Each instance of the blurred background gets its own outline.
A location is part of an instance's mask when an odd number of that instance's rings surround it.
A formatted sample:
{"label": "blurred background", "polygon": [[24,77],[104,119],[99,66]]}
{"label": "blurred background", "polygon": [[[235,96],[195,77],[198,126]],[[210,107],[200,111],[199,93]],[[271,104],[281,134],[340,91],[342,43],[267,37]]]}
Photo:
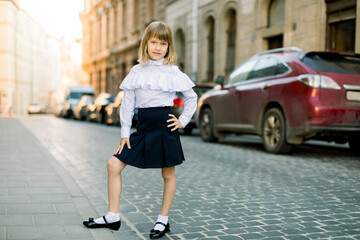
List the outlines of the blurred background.
{"label": "blurred background", "polygon": [[296,46],[306,51],[331,50],[360,53],[360,0],[177,0],[0,0],[0,114],[5,116],[13,114],[25,115],[33,111],[52,112],[58,115],[63,114],[64,102],[70,98],[66,94],[70,86],[79,85],[90,85],[93,89],[87,95],[98,96],[102,93],[109,93],[113,98],[119,91],[119,85],[132,66],[137,63],[138,47],[144,30],[149,23],[155,20],[166,21],[172,28],[176,51],[178,55],[177,65],[198,85],[214,85],[214,76],[221,75],[225,76],[238,65],[258,52],[281,47]]}

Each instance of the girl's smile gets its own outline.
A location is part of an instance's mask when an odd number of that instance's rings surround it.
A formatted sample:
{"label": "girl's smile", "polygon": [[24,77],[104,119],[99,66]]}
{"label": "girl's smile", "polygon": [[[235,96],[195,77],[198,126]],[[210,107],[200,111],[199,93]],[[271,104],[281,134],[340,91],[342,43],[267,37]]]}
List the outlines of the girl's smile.
{"label": "girl's smile", "polygon": [[168,43],[165,41],[160,40],[156,38],[153,37],[149,39],[147,45],[147,49],[150,59],[151,60],[155,61],[165,57],[166,54],[168,50]]}

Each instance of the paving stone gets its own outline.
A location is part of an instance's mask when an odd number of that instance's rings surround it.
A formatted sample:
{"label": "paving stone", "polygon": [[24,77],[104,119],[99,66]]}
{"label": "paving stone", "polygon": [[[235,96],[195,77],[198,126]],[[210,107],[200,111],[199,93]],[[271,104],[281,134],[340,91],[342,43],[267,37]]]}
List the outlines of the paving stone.
{"label": "paving stone", "polygon": [[200,239],[205,237],[206,236],[201,233],[190,233],[188,234],[182,234],[183,238],[188,239]]}
{"label": "paving stone", "polygon": [[228,236],[219,236],[219,239],[224,240],[233,240],[244,239],[240,237],[235,235],[230,235]]}
{"label": "paving stone", "polygon": [[7,213],[10,214],[25,214],[44,213],[55,213],[55,210],[53,204],[8,204],[7,207]]}
{"label": "paving stone", "polygon": [[82,223],[83,219],[82,220],[78,214],[34,214],[35,224],[38,225],[77,225],[81,223]]}
{"label": "paving stone", "polygon": [[7,228],[7,239],[44,239],[44,237],[48,238],[49,239],[66,239],[66,235],[64,230],[62,226],[10,226],[8,227]]}
{"label": "paving stone", "polygon": [[30,195],[31,202],[34,203],[71,203],[72,201],[72,200],[69,194],[41,194],[37,195]]}
{"label": "paving stone", "polygon": [[8,205],[4,204],[0,204],[0,214],[5,214],[6,212],[6,206]]}
{"label": "paving stone", "polygon": [[0,226],[18,226],[33,225],[33,221],[31,215],[27,214],[8,214],[6,215],[2,215],[0,218]]}
{"label": "paving stone", "polygon": [[30,203],[30,199],[28,195],[12,195],[8,196],[0,195],[0,203]]}
{"label": "paving stone", "polygon": [[92,238],[91,234],[89,230],[80,225],[74,225],[66,226],[65,224],[64,228],[67,238],[72,239],[79,239],[81,238],[86,239],[90,239]]}
{"label": "paving stone", "polygon": [[264,238],[264,235],[257,233],[249,233],[245,234],[241,234],[241,237],[245,239],[260,239]]}

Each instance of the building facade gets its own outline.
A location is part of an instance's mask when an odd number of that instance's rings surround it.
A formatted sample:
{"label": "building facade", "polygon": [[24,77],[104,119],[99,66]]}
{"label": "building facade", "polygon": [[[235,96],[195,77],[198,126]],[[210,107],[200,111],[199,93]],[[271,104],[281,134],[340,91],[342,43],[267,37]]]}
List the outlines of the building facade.
{"label": "building facade", "polygon": [[179,57],[179,64],[189,76],[196,76],[196,82],[200,83],[209,81],[213,81],[214,75],[226,75],[236,66],[258,52],[274,48],[295,46],[305,50],[329,50],[353,52],[360,53],[360,0],[354,0],[225,0],[167,0],[165,8],[165,18],[174,31],[175,43]]}
{"label": "building facade", "polygon": [[142,36],[144,30],[149,23],[155,20],[164,20],[164,0],[85,0],[84,10],[80,15],[83,28],[83,36],[82,40],[83,52],[83,68],[88,74],[88,83],[94,87],[97,94],[104,92],[115,94],[119,91],[119,85],[130,69],[133,65],[137,64],[138,54],[138,49]]}
{"label": "building facade", "polygon": [[344,51],[360,53],[360,0],[205,0],[85,0],[85,9],[81,16],[83,27],[83,66],[89,77],[89,81],[96,89],[97,93],[102,92],[117,93],[119,85],[132,66],[136,64],[138,48],[143,31],[149,22],[156,20],[163,20],[169,24],[172,29],[176,52],[178,56],[177,65],[196,83],[214,82],[214,76],[227,74],[238,65],[256,53],[274,48],[295,46],[305,50],[329,50]]}
{"label": "building facade", "polygon": [[27,113],[27,108],[30,103],[49,104],[51,99],[51,90],[53,87],[52,82],[54,78],[59,77],[60,67],[60,54],[58,41],[53,38],[49,37],[42,27],[22,10],[19,7],[19,2],[14,0],[0,0],[0,97],[0,113],[5,114],[9,113],[22,115]]}

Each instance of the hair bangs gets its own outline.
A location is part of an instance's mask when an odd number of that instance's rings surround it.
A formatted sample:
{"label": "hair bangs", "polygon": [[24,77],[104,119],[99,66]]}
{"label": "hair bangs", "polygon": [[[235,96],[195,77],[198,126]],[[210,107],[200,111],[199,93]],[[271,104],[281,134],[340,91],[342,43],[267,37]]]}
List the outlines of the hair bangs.
{"label": "hair bangs", "polygon": [[152,29],[151,30],[149,35],[152,37],[168,43],[170,43],[171,32],[169,32],[167,28],[163,24],[159,24]]}

